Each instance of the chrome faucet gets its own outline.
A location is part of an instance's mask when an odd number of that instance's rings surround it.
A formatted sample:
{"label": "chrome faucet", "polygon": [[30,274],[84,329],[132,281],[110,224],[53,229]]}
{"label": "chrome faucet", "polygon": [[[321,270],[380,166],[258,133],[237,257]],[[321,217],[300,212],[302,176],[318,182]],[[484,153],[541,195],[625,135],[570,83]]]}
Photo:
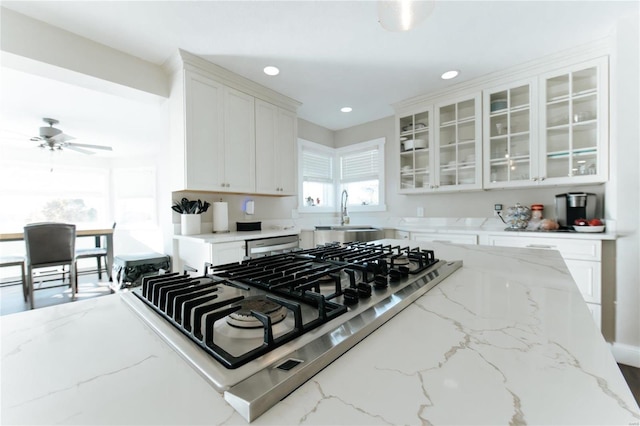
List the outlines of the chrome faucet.
{"label": "chrome faucet", "polygon": [[348,194],[346,190],[343,190],[341,196],[341,209],[340,207],[341,215],[341,225],[344,225],[349,223],[349,217],[347,212],[347,208]]}

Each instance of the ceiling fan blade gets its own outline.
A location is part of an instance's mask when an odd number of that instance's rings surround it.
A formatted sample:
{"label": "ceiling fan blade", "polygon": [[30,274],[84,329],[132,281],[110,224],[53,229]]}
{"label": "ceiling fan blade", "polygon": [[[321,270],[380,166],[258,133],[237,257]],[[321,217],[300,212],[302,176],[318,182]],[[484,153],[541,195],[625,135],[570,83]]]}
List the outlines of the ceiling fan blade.
{"label": "ceiling fan blade", "polygon": [[88,155],[92,155],[96,153],[80,148],[75,145],[77,144],[66,144],[65,147],[71,150]]}
{"label": "ceiling fan blade", "polygon": [[75,139],[74,137],[67,135],[63,133],[60,133],[47,139],[60,143],[63,143],[68,141],[71,140]]}
{"label": "ceiling fan blade", "polygon": [[67,143],[66,146],[70,147],[72,146],[85,148],[98,149],[112,151],[112,147],[108,146],[96,145],[89,144],[75,143]]}

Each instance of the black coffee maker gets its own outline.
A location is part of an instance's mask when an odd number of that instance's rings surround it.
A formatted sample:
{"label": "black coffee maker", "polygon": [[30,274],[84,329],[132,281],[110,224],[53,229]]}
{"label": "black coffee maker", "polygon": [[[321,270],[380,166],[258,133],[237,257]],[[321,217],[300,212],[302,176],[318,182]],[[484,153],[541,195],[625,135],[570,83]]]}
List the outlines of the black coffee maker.
{"label": "black coffee maker", "polygon": [[597,201],[596,194],[580,192],[571,192],[556,195],[555,203],[556,213],[556,219],[559,225],[564,228],[570,228],[574,225],[574,221],[579,218],[590,219],[600,217],[597,213]]}

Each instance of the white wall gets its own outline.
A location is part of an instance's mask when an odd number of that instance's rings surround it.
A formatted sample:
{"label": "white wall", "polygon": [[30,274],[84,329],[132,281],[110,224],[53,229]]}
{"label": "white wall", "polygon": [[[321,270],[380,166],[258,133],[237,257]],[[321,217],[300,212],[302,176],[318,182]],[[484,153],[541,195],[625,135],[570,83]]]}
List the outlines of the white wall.
{"label": "white wall", "polygon": [[[68,82],[93,89],[100,80],[124,86],[129,94],[133,88],[139,91],[140,96],[145,96],[145,93],[167,97],[169,93],[169,82],[162,68],[155,65],[101,44],[92,41],[5,8],[2,8],[0,16],[2,32],[1,45],[4,66],[11,66],[19,69],[22,65],[20,58],[26,58],[65,69],[63,76],[52,75],[50,69],[45,70],[47,78],[65,78],[70,75],[69,70],[78,73]],[[35,72],[30,64],[28,72]],[[112,86],[110,89],[112,93],[118,89]],[[82,76],[92,76],[84,80]],[[104,66],[109,63],[113,66]]]}
{"label": "white wall", "polygon": [[618,360],[629,360],[626,362],[640,367],[640,185],[640,119],[640,33],[639,24],[640,18],[637,14],[620,21],[615,34],[615,45],[611,57],[611,122],[612,126],[611,139],[611,179],[607,186],[608,213],[617,220],[617,229],[620,236],[616,243],[616,286],[615,293],[616,311],[614,352]]}
{"label": "white wall", "polygon": [[334,132],[330,130],[305,120],[298,117],[298,137],[310,141],[330,147],[335,147],[334,142]]}

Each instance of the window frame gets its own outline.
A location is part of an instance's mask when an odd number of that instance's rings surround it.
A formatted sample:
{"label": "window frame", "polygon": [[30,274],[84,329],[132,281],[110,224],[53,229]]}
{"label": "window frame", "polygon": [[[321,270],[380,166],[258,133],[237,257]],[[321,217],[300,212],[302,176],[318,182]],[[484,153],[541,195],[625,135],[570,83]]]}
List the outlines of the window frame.
{"label": "window frame", "polygon": [[[341,180],[341,160],[343,156],[360,152],[368,151],[377,148],[378,152],[378,199],[379,203],[375,205],[348,205],[348,212],[378,212],[387,210],[385,192],[385,149],[386,139],[383,137],[354,144],[339,148],[333,148],[300,138],[298,140],[298,176],[300,176],[298,183],[298,198],[297,200],[299,213],[339,213],[340,205],[340,198],[343,187]],[[303,154],[305,150],[310,151],[314,151],[332,156],[333,168],[333,182],[335,198],[331,205],[323,206],[306,206],[303,199],[304,169]]]}
{"label": "window frame", "polygon": [[[302,213],[321,213],[336,212],[339,208],[335,203],[336,199],[335,194],[335,190],[337,190],[336,179],[336,162],[335,149],[313,142],[299,138],[298,141],[298,176],[300,177],[298,180],[298,194],[297,199],[298,207],[298,211]],[[333,172],[331,185],[334,187],[334,199],[330,200],[332,205],[308,206],[303,202],[304,192],[303,193],[304,182],[304,150],[326,155],[331,158]]]}

